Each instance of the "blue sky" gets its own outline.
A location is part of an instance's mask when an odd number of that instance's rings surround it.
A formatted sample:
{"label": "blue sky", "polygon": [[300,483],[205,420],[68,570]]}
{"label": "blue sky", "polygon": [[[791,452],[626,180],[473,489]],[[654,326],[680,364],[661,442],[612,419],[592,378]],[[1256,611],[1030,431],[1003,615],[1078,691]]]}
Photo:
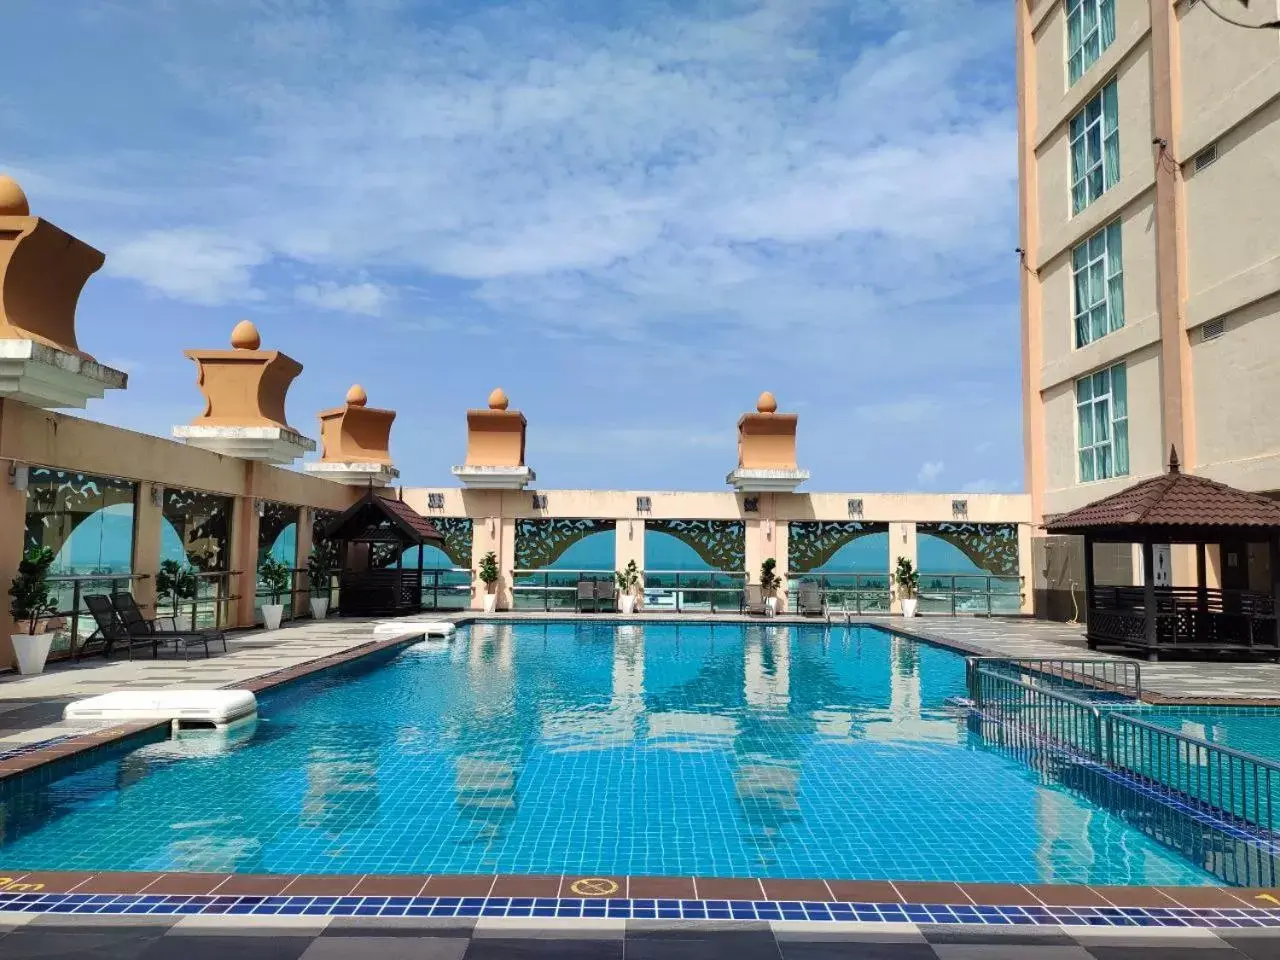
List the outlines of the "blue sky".
{"label": "blue sky", "polygon": [[89,416],[162,435],[200,410],[187,347],[221,347],[238,318],[254,319],[265,341],[306,365],[289,396],[290,422],[315,437],[315,411],[338,404],[350,382],[363,382],[373,404],[398,410],[392,450],[408,485],[448,485],[465,448],[464,412],[501,384],[529,419],[528,457],[543,487],[721,489],[735,458],[735,422],[765,388],[800,417],[800,457],[815,490],[1021,490],[1012,6],[1005,0],[704,0],[700,2],[448,2],[444,0],[57,0],[9,0],[5,7],[8,52],[0,65],[0,167],[23,183],[34,210],[106,252],[107,262],[80,299],[80,345],[131,376],[130,390],[91,405]]}

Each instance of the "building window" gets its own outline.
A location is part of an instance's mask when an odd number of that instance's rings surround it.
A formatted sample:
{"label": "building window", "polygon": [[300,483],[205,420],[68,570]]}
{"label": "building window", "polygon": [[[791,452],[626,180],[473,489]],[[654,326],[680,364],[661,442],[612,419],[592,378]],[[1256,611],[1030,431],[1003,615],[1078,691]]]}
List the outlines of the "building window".
{"label": "building window", "polygon": [[1122,327],[1124,322],[1121,225],[1119,220],[1098,232],[1074,248],[1072,258],[1076,347],[1082,347]]}
{"label": "building window", "polygon": [[1127,406],[1127,375],[1126,366],[1122,363],[1097,372],[1076,381],[1076,394],[1080,480],[1086,482],[1128,475],[1129,469]]}
{"label": "building window", "polygon": [[1112,80],[1075,115],[1070,120],[1070,135],[1072,198],[1072,213],[1076,215],[1114,185],[1119,179],[1118,92],[1116,81]]}
{"label": "building window", "polygon": [[1113,42],[1115,38],[1115,0],[1067,0],[1069,86],[1075,83]]}

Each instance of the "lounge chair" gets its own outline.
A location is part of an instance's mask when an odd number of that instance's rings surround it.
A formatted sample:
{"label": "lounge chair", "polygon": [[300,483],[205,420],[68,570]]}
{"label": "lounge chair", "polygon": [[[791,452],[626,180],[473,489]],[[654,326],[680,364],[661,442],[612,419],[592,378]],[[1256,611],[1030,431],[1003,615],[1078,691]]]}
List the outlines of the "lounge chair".
{"label": "lounge chair", "polygon": [[134,636],[130,634],[118,616],[109,597],[105,595],[85,595],[84,602],[97,625],[97,629],[79,647],[76,653],[76,659],[99,653],[108,658],[118,649],[125,648],[131,660],[134,647],[150,647],[154,658],[157,654],[157,645],[155,639],[149,636]]}
{"label": "lounge chair", "polygon": [[188,631],[166,630],[156,625],[159,618],[149,620],[142,614],[131,593],[120,592],[112,595],[111,602],[116,613],[131,637],[138,638],[151,638],[157,645],[173,643],[175,651],[182,649],[185,659],[191,646],[203,645],[207,658],[209,654],[209,642],[221,641],[225,653],[227,649],[225,634],[219,630]]}
{"label": "lounge chair", "polygon": [[577,584],[576,605],[576,610],[580,613],[584,612],[584,603],[591,603],[593,610],[598,609],[596,601],[596,586],[594,581],[587,579],[580,579]]}
{"label": "lounge chair", "polygon": [[827,611],[825,601],[817,584],[810,581],[803,581],[799,586],[797,598],[797,612],[802,616],[825,616]]}
{"label": "lounge chair", "polygon": [[759,584],[746,584],[743,595],[743,610],[746,614],[764,616],[766,612],[766,607],[762,589]]}
{"label": "lounge chair", "polygon": [[596,611],[616,612],[617,602],[616,582],[612,580],[604,580],[596,582]]}

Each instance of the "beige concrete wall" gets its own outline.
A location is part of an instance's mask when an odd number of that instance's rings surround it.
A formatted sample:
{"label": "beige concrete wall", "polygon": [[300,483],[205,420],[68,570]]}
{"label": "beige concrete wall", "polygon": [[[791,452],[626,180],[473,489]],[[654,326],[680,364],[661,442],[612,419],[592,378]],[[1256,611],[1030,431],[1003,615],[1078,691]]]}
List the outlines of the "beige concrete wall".
{"label": "beige concrete wall", "polygon": [[[241,596],[230,619],[232,626],[253,623],[253,599],[257,553],[257,517],[252,500],[263,499],[335,510],[345,509],[360,493],[355,488],[285,469],[223,456],[179,443],[9,401],[0,401],[0,465],[6,474],[13,463],[48,467],[136,481],[140,484],[135,516],[133,572],[154,577],[160,557],[161,509],[150,504],[152,488],[181,487],[235,497],[231,530],[232,569],[247,571],[230,589]],[[0,502],[0,583],[8,584],[15,574],[22,550],[26,497],[4,482]],[[10,663],[8,604],[0,612],[0,669]],[[136,586],[140,604],[154,600],[154,580],[142,580]]]}
{"label": "beige concrete wall", "polygon": [[[1093,71],[1071,90],[1071,113],[1062,113],[1056,126],[1042,132],[1044,138],[1036,147],[1038,216],[1043,243],[1036,262],[1043,265],[1115,215],[1152,183],[1151,59],[1149,39],[1143,37],[1112,70],[1095,76]],[[1117,80],[1120,129],[1120,179],[1107,193],[1073,218],[1070,206],[1070,179],[1069,120],[1072,115],[1113,77]]]}
{"label": "beige concrete wall", "polygon": [[1036,26],[1032,34],[1034,54],[1036,58],[1036,84],[1035,89],[1036,115],[1042,117],[1052,115],[1066,92],[1067,86],[1066,61],[1066,23],[1065,8],[1062,3],[1053,3],[1050,9]]}
{"label": "beige concrete wall", "polygon": [[1280,296],[1274,296],[1226,316],[1224,335],[1203,343],[1197,335],[1191,339],[1195,385],[1195,414],[1199,430],[1197,471],[1220,481],[1257,490],[1280,490],[1280,414],[1276,411],[1280,395]]}
{"label": "beige concrete wall", "polygon": [[[1269,30],[1246,30],[1227,24],[1200,5],[1184,3],[1178,5],[1184,124],[1178,157],[1188,160],[1209,141],[1252,112],[1267,98],[1280,93],[1280,32]],[[1248,11],[1240,10],[1252,23],[1280,17],[1277,0],[1253,0]]]}
{"label": "beige concrete wall", "polygon": [[1078,483],[1078,456],[1074,381],[1064,382],[1045,392],[1047,486],[1044,510],[1049,514],[1065,512],[1121,490],[1137,480],[1163,471],[1165,458],[1160,431],[1160,368],[1158,350],[1154,347],[1147,347],[1125,358],[1128,377],[1127,388],[1129,419],[1130,475],[1083,484]]}
{"label": "beige concrete wall", "polygon": [[[1280,283],[1273,264],[1280,255],[1280,190],[1274,189],[1280,181],[1280,100],[1253,116],[1217,141],[1218,160],[1197,173],[1190,164],[1185,188],[1188,242],[1188,294],[1190,300],[1217,294],[1220,309],[1242,305],[1242,300],[1259,292],[1247,283],[1259,268],[1268,273],[1272,292]],[[1199,311],[1199,322],[1210,318],[1204,309]],[[1242,296],[1231,296],[1231,287],[1238,288]]]}
{"label": "beige concrete wall", "polygon": [[1079,377],[1086,371],[1116,360],[1159,337],[1157,330],[1145,331],[1144,322],[1153,327],[1157,319],[1156,302],[1156,252],[1153,219],[1153,193],[1148,192],[1120,214],[1124,289],[1125,327],[1077,350],[1075,344],[1074,301],[1071,248],[1062,252],[1041,271],[1043,332],[1043,385],[1050,387],[1065,380]]}

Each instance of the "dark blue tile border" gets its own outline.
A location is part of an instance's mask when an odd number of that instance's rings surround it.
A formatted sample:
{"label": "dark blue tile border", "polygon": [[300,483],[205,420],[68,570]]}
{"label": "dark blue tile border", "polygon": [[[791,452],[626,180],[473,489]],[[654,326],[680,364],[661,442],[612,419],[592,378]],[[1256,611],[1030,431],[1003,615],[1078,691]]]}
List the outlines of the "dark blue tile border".
{"label": "dark blue tile border", "polygon": [[717,919],[750,921],[799,920],[817,923],[843,921],[988,925],[1142,927],[1280,927],[1280,909],[1134,908],[1052,907],[830,902],[524,898],[247,896],[243,897],[0,893],[0,917],[6,912],[50,914],[156,916],[214,915],[273,916],[279,915],[456,918],[502,918]]}

